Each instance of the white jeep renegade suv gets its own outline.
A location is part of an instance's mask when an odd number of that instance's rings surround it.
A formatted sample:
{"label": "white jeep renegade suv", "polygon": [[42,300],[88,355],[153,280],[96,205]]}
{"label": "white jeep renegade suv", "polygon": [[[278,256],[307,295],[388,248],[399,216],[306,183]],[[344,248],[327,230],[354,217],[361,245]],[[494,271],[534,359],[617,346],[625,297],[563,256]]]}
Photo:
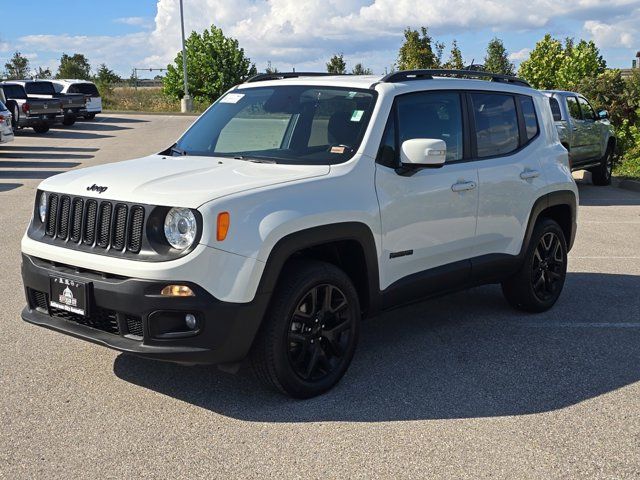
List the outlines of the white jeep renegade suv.
{"label": "white jeep renegade suv", "polygon": [[550,308],[560,296],[576,228],[577,189],[570,173],[567,150],[560,144],[547,98],[517,78],[467,71],[398,71],[385,77],[302,74],[259,75],[232,89],[216,102],[167,151],[139,159],[71,171],[43,181],[36,195],[33,219],[22,241],[22,273],[28,302],[21,316],[28,322],[139,356],[183,363],[215,363],[231,369],[248,356],[259,378],[293,397],[310,397],[330,389],[344,374],[354,354],[362,319],[405,302],[486,283],[499,283],[512,306],[536,313]]}

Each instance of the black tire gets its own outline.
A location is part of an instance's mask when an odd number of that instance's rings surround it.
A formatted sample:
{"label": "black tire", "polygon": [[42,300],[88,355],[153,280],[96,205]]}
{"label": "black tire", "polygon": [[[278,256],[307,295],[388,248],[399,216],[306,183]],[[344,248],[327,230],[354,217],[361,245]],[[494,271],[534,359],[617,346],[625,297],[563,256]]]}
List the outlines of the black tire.
{"label": "black tire", "polygon": [[93,120],[95,118],[96,114],[95,113],[91,113],[84,115],[84,117],[87,120]]}
{"label": "black tire", "polygon": [[34,126],[33,127],[34,131],[39,134],[43,134],[48,132],[50,128],[50,127],[48,124],[44,123]]}
{"label": "black tire", "polygon": [[516,274],[502,283],[502,291],[508,302],[515,308],[530,312],[542,312],[547,310],[555,304],[561,293],[566,278],[567,262],[567,248],[566,241],[563,231],[555,221],[548,218],[541,218],[534,229],[525,257],[523,264]]}
{"label": "black tire", "polygon": [[11,110],[12,114],[12,127],[14,131],[18,129],[19,124],[20,112],[18,105],[14,103]]}
{"label": "black tire", "polygon": [[258,378],[268,385],[295,398],[309,398],[324,393],[335,385],[345,373],[354,355],[359,332],[360,309],[357,292],[348,276],[334,265],[313,260],[301,260],[292,262],[284,269],[259,333],[254,343],[251,354],[251,364]]}
{"label": "black tire", "polygon": [[595,168],[591,169],[592,177],[592,183],[597,186],[607,186],[611,184],[612,171],[613,167],[613,148],[609,146],[602,160],[601,165]]}
{"label": "black tire", "polygon": [[76,117],[74,116],[65,116],[63,119],[62,124],[65,126],[70,126],[74,125],[76,121]]}

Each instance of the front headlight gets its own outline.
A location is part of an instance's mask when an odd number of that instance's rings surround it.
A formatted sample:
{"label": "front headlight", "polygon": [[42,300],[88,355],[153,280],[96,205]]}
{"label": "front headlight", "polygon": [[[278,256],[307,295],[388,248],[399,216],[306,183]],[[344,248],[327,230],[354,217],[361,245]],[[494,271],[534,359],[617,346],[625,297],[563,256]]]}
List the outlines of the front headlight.
{"label": "front headlight", "polygon": [[186,208],[173,208],[166,214],[164,225],[164,231],[166,239],[171,246],[179,250],[183,250],[189,248],[193,243],[197,234],[197,222],[195,216],[191,210]]}
{"label": "front headlight", "polygon": [[46,192],[42,192],[40,196],[39,206],[38,211],[39,209],[39,216],[42,223],[44,223],[46,218],[47,208],[47,196]]}

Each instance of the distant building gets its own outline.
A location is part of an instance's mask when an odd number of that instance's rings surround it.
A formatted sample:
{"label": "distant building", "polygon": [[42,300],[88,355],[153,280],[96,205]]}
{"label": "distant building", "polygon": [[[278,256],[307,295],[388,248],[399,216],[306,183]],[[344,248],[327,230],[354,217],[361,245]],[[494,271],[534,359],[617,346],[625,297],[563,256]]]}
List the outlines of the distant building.
{"label": "distant building", "polygon": [[621,69],[621,73],[623,77],[630,77],[635,69],[640,69],[640,51],[636,52],[636,57],[633,61],[632,59],[632,64],[631,68],[625,69]]}

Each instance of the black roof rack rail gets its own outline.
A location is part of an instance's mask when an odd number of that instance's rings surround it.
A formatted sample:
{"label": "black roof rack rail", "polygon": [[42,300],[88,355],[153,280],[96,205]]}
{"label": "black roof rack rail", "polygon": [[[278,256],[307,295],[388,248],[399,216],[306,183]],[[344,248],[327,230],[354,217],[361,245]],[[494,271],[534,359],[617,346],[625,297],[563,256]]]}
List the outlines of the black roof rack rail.
{"label": "black roof rack rail", "polygon": [[511,83],[517,85],[531,87],[526,81],[518,77],[498,74],[474,70],[433,69],[432,69],[421,69],[417,70],[407,70],[390,73],[381,79],[381,82],[392,83],[415,80],[433,79],[433,76],[446,76],[480,78],[487,78],[492,81],[506,83]]}
{"label": "black roof rack rail", "polygon": [[347,75],[345,74],[340,74],[324,72],[278,72],[276,73],[262,73],[251,77],[244,82],[246,83],[250,83],[262,81],[273,80],[277,80],[289,78],[308,77],[331,76],[336,76]]}

